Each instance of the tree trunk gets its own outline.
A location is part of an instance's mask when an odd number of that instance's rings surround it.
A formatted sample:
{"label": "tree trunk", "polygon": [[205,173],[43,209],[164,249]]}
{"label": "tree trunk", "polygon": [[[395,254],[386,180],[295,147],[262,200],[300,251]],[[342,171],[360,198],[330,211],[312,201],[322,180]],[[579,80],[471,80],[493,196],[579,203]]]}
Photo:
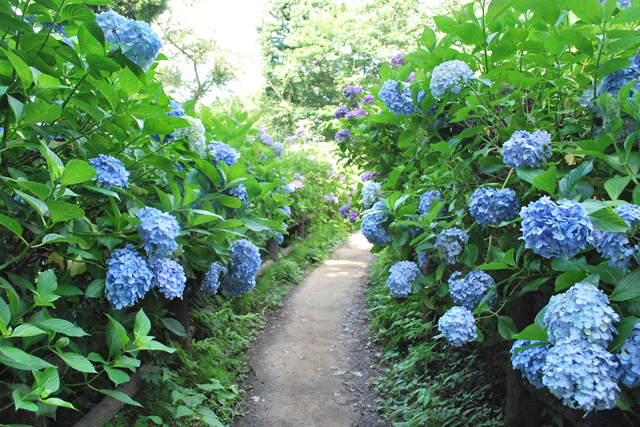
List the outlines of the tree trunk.
{"label": "tree trunk", "polygon": [[181,323],[185,330],[187,336],[183,339],[184,349],[189,353],[191,353],[192,347],[192,337],[190,321],[189,315],[188,302],[184,299],[173,299],[170,304],[170,309],[175,313],[177,320]]}

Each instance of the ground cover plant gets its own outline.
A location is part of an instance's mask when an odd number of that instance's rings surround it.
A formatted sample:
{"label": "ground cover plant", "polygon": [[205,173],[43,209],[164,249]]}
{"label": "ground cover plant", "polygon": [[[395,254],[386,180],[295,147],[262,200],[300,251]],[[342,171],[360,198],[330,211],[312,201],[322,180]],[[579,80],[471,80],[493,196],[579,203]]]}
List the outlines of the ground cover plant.
{"label": "ground cover plant", "polygon": [[353,90],[334,115],[341,129],[334,136],[348,161],[363,168],[359,210],[361,230],[377,251],[396,253],[398,263],[389,267],[388,292],[398,298],[419,298],[441,345],[469,348],[480,346],[517,368],[516,376],[504,362],[508,386],[506,415],[509,425],[540,425],[541,401],[574,424],[637,425],[640,414],[638,384],[640,353],[637,345],[640,292],[637,235],[640,207],[639,166],[637,130],[640,74],[636,29],[640,20],[640,5],[634,2],[485,0],[468,3],[451,16],[434,16],[434,28],[426,27],[414,51],[400,52],[381,68],[379,84]]}

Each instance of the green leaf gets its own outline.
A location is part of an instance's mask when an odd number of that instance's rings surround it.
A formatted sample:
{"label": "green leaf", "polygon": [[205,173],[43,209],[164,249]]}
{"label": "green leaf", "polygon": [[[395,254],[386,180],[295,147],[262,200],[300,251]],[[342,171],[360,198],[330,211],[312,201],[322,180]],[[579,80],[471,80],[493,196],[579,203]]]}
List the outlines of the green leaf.
{"label": "green leaf", "polygon": [[85,292],[85,296],[89,298],[98,298],[103,295],[105,286],[105,279],[95,279],[90,283]]}
{"label": "green leaf", "polygon": [[64,335],[72,337],[78,337],[87,336],[88,334],[81,328],[64,319],[57,319],[47,319],[34,323],[39,327],[46,330],[63,334]]}
{"label": "green leaf", "polygon": [[81,245],[90,246],[88,242],[81,238],[74,236],[67,236],[51,233],[44,236],[41,244],[59,243],[63,242],[81,244]]}
{"label": "green leaf", "polygon": [[71,409],[77,410],[73,405],[72,403],[66,401],[59,398],[52,397],[47,399],[42,399],[43,402],[50,405],[54,406],[65,407]]}
{"label": "green leaf", "polygon": [[5,49],[5,53],[10,62],[20,79],[22,84],[22,86],[25,90],[29,88],[33,82],[33,74],[31,70],[27,64],[17,55],[10,51]]}
{"label": "green leaf", "polygon": [[500,335],[506,340],[511,340],[513,335],[517,333],[517,329],[514,324],[512,319],[508,316],[501,315],[498,319],[498,330]]}
{"label": "green leaf", "polygon": [[558,292],[567,288],[575,284],[580,282],[587,277],[586,271],[578,271],[574,272],[566,272],[561,274],[556,278],[555,285],[555,291]]}
{"label": "green leaf", "polygon": [[132,71],[127,68],[125,68],[120,71],[119,75],[119,79],[117,83],[120,89],[122,89],[127,97],[131,97],[139,92],[140,84],[138,79]]}
{"label": "green leaf", "polygon": [[[111,321],[108,327],[107,334],[110,341],[118,340],[117,342],[113,342],[114,348],[118,348],[118,343],[120,349],[125,347],[130,340],[129,336],[128,336],[124,327],[116,320],[107,314],[107,316]],[[112,332],[109,331],[111,327]]]}
{"label": "green leaf", "polygon": [[64,165],[61,159],[42,141],[41,142],[40,150],[44,156],[50,169],[53,173],[53,174],[56,179],[60,177],[64,168]]}
{"label": "green leaf", "polygon": [[24,110],[25,117],[24,122],[27,124],[46,123],[55,121],[61,116],[62,108],[58,105],[54,105],[37,102],[26,103]]}
{"label": "green leaf", "polygon": [[46,369],[43,371],[34,371],[33,374],[37,382],[41,397],[45,398],[57,391],[60,387],[60,380],[57,368],[52,367]]}
{"label": "green leaf", "polygon": [[608,351],[612,353],[619,349],[624,343],[629,336],[633,329],[636,324],[640,322],[640,318],[630,316],[624,318],[620,324],[616,326],[618,333],[614,339],[609,346]]}
{"label": "green leaf", "polygon": [[86,373],[97,373],[92,363],[86,358],[80,354],[68,352],[59,354],[59,355],[69,366],[78,371]]}
{"label": "green leaf", "polygon": [[546,331],[542,329],[536,324],[532,324],[527,327],[521,332],[512,336],[512,339],[523,340],[543,341],[547,341],[548,337]]}
{"label": "green leaf", "polygon": [[572,12],[585,23],[595,25],[602,23],[603,19],[603,13],[602,6],[598,0],[568,0],[567,4]]}
{"label": "green leaf", "polygon": [[531,184],[536,187],[544,191],[553,196],[555,192],[556,182],[556,166],[551,166],[548,170],[538,175],[532,180]]}
{"label": "green leaf", "polygon": [[202,419],[207,425],[214,427],[226,427],[220,421],[214,412],[210,408],[203,406],[197,407],[197,412],[201,415]]}
{"label": "green leaf", "polygon": [[631,300],[640,296],[640,270],[635,270],[623,277],[621,281],[616,285],[609,299],[612,301],[626,301]]}
{"label": "green leaf", "polygon": [[48,211],[48,208],[46,204],[40,200],[36,198],[18,190],[14,190],[15,193],[32,206],[39,212],[43,220],[45,216]]}
{"label": "green leaf", "polygon": [[454,33],[457,26],[457,22],[452,18],[448,16],[441,15],[439,16],[434,16],[433,19],[437,27],[441,32],[446,33]]}
{"label": "green leaf", "polygon": [[631,180],[631,176],[619,176],[617,175],[610,179],[605,182],[604,187],[607,192],[609,196],[612,200],[617,200]]}
{"label": "green leaf", "polygon": [[513,269],[513,267],[508,265],[508,264],[501,262],[491,262],[489,263],[483,264],[475,267],[476,270],[498,270],[509,269]]}
{"label": "green leaf", "polygon": [[114,111],[120,102],[120,98],[117,93],[113,86],[106,82],[101,80],[92,81],[93,86],[103,95]]}
{"label": "green leaf", "polygon": [[611,22],[613,24],[618,24],[639,21],[640,19],[640,6],[633,6],[621,11],[615,16]]}
{"label": "green leaf", "polygon": [[602,231],[611,232],[621,232],[625,231],[629,228],[627,224],[619,215],[614,212],[612,208],[608,207],[589,214],[589,218],[594,228]]}
{"label": "green leaf", "polygon": [[175,319],[169,318],[161,318],[160,320],[166,328],[175,334],[182,337],[187,337],[186,332],[184,327],[180,322]]}
{"label": "green leaf", "polygon": [[124,383],[128,382],[130,379],[130,377],[126,372],[106,366],[104,367],[105,371],[109,377],[115,384],[117,386]]}
{"label": "green leaf", "polygon": [[34,402],[28,401],[23,400],[19,390],[14,389],[12,393],[12,397],[14,401],[16,411],[17,410],[22,409],[27,410],[33,412],[38,412],[39,410],[38,406]]}
{"label": "green leaf", "polygon": [[62,21],[66,21],[73,22],[71,21],[91,22],[95,21],[95,14],[88,7],[83,4],[70,4],[65,6],[61,11],[60,17]]}
{"label": "green leaf", "polygon": [[134,328],[134,333],[136,340],[140,337],[144,337],[148,336],[151,328],[151,324],[148,318],[142,309],[136,314]]}
{"label": "green leaf", "polygon": [[575,185],[585,176],[593,170],[593,161],[585,161],[572,170],[560,180],[559,187],[558,198],[571,198],[570,196]]}
{"label": "green leaf", "polygon": [[98,389],[98,391],[106,395],[124,403],[130,405],[142,407],[142,405],[124,393],[119,391],[113,390],[102,389]]}
{"label": "green leaf", "polygon": [[13,331],[10,337],[29,337],[41,335],[46,333],[45,331],[32,324],[23,324],[16,327]]}
{"label": "green leaf", "polygon": [[0,352],[4,357],[0,358],[0,362],[17,369],[32,371],[49,368],[53,368],[55,367],[51,364],[38,357],[30,355],[22,350],[12,347],[0,345]]}
{"label": "green leaf", "polygon": [[2,214],[0,214],[0,224],[1,224],[8,229],[18,236],[21,237],[23,232],[23,229],[19,222],[13,219]]}
{"label": "green leaf", "polygon": [[95,169],[86,162],[78,159],[72,159],[66,165],[63,172],[61,182],[64,185],[72,185],[88,181],[95,177],[96,173]]}
{"label": "green leaf", "polygon": [[506,11],[509,9],[514,2],[514,0],[492,0],[487,9],[486,18],[485,16],[486,25],[490,24],[494,20],[502,15]]}
{"label": "green leaf", "polygon": [[56,200],[50,200],[47,204],[49,210],[52,223],[56,223],[70,220],[84,217],[85,213],[83,209],[76,205],[69,203]]}

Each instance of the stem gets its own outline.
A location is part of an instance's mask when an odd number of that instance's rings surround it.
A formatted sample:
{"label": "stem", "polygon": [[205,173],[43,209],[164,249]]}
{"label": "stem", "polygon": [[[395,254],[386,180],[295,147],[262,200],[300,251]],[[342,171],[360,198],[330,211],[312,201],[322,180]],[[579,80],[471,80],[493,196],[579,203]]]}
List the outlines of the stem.
{"label": "stem", "polygon": [[12,259],[1,265],[0,266],[0,270],[1,270],[12,264],[17,261],[23,258],[27,253],[40,238],[44,235],[47,230],[48,232],[48,228],[45,228],[31,243],[27,244],[21,253],[17,256]]}
{"label": "stem", "polygon": [[47,43],[53,30],[53,26],[57,24],[56,23],[60,14],[61,10],[65,4],[66,0],[62,0],[62,1],[58,10],[57,11],[52,23],[51,27],[50,27],[48,32],[43,43],[40,47],[36,55],[35,54],[35,58],[38,58],[43,49]]}

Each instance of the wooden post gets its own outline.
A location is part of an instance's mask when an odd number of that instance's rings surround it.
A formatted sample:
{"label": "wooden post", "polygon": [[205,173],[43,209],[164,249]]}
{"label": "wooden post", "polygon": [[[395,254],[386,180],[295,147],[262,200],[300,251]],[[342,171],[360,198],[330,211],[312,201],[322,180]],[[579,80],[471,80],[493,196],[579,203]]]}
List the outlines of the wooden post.
{"label": "wooden post", "polygon": [[279,246],[275,239],[271,238],[267,243],[266,247],[270,257],[275,261],[279,261]]}

